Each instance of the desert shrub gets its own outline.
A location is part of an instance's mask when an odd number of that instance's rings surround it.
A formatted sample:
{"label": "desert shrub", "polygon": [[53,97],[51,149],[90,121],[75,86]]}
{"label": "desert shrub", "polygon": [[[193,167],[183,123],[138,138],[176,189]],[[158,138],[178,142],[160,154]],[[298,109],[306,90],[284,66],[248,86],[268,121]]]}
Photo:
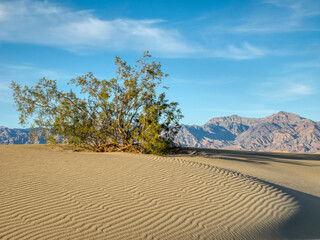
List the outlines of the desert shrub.
{"label": "desert shrub", "polygon": [[68,83],[72,88],[68,91],[58,90],[56,80],[50,80],[43,78],[34,86],[22,86],[13,81],[11,85],[17,109],[20,113],[19,119],[21,125],[25,126],[29,124],[45,134],[48,142],[57,143],[61,140],[76,147],[84,147],[96,151],[132,151],[146,153],[163,154],[174,144],[173,140],[179,129],[179,120],[183,117],[177,102],[169,102],[164,91],[159,91],[166,88],[161,83],[168,75],[162,72],[160,62],[151,61],[149,53],[145,52],[143,56],[133,67],[118,57],[114,58],[117,67],[116,76],[109,80],[99,80],[91,73],[72,79]]}

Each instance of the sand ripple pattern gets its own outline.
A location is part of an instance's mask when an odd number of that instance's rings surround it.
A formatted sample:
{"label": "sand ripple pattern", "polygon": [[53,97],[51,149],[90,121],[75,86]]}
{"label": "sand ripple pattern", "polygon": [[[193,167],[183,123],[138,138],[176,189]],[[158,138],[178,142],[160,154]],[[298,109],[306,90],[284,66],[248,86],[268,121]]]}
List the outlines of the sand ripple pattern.
{"label": "sand ripple pattern", "polygon": [[116,153],[106,154],[72,153],[60,152],[27,146],[0,146],[0,239],[150,239],[244,239],[269,238],[271,232],[276,234],[278,226],[283,223],[298,210],[295,201],[287,194],[260,181],[241,174],[201,163],[173,158]]}

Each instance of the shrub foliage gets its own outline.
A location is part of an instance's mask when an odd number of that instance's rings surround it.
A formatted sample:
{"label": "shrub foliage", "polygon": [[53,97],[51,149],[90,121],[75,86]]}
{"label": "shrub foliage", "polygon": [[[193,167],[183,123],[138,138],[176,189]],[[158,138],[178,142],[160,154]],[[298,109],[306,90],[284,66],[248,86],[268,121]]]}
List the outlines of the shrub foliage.
{"label": "shrub foliage", "polygon": [[78,147],[85,147],[95,151],[125,150],[145,153],[162,154],[172,147],[174,138],[179,129],[179,120],[183,117],[177,102],[169,102],[164,92],[159,93],[159,89],[164,88],[161,81],[169,75],[162,72],[161,64],[150,60],[151,55],[146,51],[143,56],[133,67],[118,57],[114,60],[117,67],[116,77],[109,80],[99,80],[91,73],[70,80],[71,91],[58,90],[56,81],[43,78],[34,86],[21,86],[13,81],[11,85],[15,102],[20,113],[19,120],[24,127],[31,122],[31,126],[44,133],[48,142],[57,143],[59,139]]}

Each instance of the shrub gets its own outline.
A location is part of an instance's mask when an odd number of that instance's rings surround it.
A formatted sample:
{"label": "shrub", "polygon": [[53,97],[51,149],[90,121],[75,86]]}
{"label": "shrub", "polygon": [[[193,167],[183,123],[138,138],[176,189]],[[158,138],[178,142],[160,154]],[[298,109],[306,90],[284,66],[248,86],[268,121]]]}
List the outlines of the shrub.
{"label": "shrub", "polygon": [[79,91],[77,95],[72,89],[68,91],[58,90],[56,81],[43,78],[34,86],[21,86],[13,81],[11,85],[15,102],[20,113],[19,121],[24,126],[30,123],[26,120],[31,120],[31,126],[44,133],[48,142],[57,143],[61,140],[76,147],[85,147],[95,151],[125,150],[146,153],[163,154],[174,144],[173,140],[179,129],[179,120],[183,117],[177,102],[169,102],[164,92],[157,92],[162,87],[162,82],[168,75],[162,72],[161,64],[150,60],[151,55],[147,51],[134,67],[116,56],[115,63],[117,67],[116,77],[109,80],[99,80],[91,73],[70,80],[69,84]]}

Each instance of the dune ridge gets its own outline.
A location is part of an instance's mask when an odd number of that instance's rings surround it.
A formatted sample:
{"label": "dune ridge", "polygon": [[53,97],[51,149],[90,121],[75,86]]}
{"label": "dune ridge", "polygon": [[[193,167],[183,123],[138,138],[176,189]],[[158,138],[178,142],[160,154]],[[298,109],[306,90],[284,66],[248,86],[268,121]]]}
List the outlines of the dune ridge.
{"label": "dune ridge", "polygon": [[277,236],[279,227],[295,214],[298,208],[297,203],[290,195],[266,183],[242,174],[195,161],[166,157],[120,153],[109,153],[105,154],[61,152],[48,149],[44,146],[0,146],[1,175],[0,208],[0,239],[233,239],[263,239]]}

